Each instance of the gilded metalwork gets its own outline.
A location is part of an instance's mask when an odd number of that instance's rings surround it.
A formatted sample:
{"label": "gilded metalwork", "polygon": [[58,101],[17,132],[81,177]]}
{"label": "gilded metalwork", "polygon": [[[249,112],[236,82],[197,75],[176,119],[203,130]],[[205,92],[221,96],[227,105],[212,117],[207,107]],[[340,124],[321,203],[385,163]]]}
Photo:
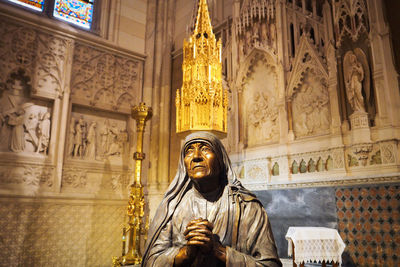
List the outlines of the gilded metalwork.
{"label": "gilded metalwork", "polygon": [[[123,228],[122,245],[122,256],[118,258],[114,257],[113,260],[113,266],[120,266],[140,264],[142,260],[142,256],[140,250],[141,236],[147,236],[148,224],[147,218],[145,223],[143,223],[145,203],[143,189],[141,182],[141,176],[142,162],[146,156],[143,152],[143,136],[146,123],[152,116],[152,109],[146,106],[144,102],[139,104],[141,105],[133,107],[132,112],[132,118],[136,119],[137,129],[137,143],[136,152],[134,153],[135,165],[135,178],[133,183],[130,188],[130,193],[128,202],[127,213],[129,217],[128,228]],[[128,240],[128,248],[126,253],[126,243]]]}
{"label": "gilded metalwork", "polygon": [[227,132],[227,109],[228,105],[227,90],[222,87],[222,45],[221,40],[217,41],[213,33],[206,0],[200,0],[195,28],[193,33],[189,40],[184,39],[183,50],[184,57],[182,66],[183,74],[183,81],[182,88],[177,90],[176,97],[176,123],[177,133],[181,132],[197,130],[205,130],[212,131],[223,134]]}

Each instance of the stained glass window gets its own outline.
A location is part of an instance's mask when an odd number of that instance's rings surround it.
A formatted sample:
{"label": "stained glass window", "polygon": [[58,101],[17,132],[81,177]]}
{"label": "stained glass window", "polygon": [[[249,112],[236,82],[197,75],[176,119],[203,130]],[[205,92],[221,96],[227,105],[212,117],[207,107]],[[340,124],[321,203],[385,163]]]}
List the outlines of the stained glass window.
{"label": "stained glass window", "polygon": [[53,16],[68,22],[82,27],[88,29],[90,29],[93,17],[93,12],[94,0],[87,1],[79,0],[55,0],[54,5],[54,9]]}
{"label": "stained glass window", "polygon": [[44,5],[45,0],[9,0],[7,1],[12,2],[23,6],[31,9],[39,11],[43,11]]}

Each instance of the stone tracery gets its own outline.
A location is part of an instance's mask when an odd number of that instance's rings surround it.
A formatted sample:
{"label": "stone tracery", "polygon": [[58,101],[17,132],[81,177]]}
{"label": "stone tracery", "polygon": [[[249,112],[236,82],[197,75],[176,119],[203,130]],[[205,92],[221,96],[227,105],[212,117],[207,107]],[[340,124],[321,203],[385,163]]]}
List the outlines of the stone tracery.
{"label": "stone tracery", "polygon": [[335,29],[336,39],[336,45],[341,46],[343,40],[346,35],[350,37],[353,41],[357,41],[361,34],[369,32],[369,24],[367,6],[364,0],[335,0],[333,3],[333,8]]}

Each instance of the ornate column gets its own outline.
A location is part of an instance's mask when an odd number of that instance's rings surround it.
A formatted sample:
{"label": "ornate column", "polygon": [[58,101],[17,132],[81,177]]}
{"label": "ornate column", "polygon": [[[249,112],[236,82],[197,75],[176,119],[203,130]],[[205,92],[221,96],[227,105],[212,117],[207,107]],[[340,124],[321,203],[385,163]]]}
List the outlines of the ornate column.
{"label": "ornate column", "polygon": [[[141,235],[146,235],[147,225],[143,228],[143,222],[145,202],[144,197],[143,188],[141,181],[142,162],[146,156],[143,152],[143,136],[146,123],[152,116],[152,109],[146,106],[144,102],[139,104],[141,105],[133,107],[132,112],[132,117],[136,120],[137,128],[137,142],[136,151],[134,154],[135,164],[134,177],[134,181],[130,188],[130,194],[128,204],[127,213],[129,217],[128,225],[128,229],[124,228],[122,242],[123,240],[123,256],[117,259],[114,257],[113,262],[114,266],[140,264],[142,259],[140,248],[141,241],[140,238]],[[128,250],[125,255],[126,233],[128,233]]]}

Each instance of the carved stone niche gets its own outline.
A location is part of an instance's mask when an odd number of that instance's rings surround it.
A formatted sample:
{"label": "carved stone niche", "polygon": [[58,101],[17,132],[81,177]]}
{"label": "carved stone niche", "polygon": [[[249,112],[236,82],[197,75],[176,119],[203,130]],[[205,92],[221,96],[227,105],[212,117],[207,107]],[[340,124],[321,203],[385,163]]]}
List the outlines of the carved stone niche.
{"label": "carved stone niche", "polygon": [[261,53],[256,53],[253,59],[242,83],[242,116],[240,119],[243,120],[245,127],[245,143],[249,146],[253,146],[271,143],[272,142],[278,142],[279,136],[279,124],[278,117],[279,114],[277,102],[278,98],[277,77],[277,73],[276,66],[269,63],[265,56]]}
{"label": "carved stone niche", "polygon": [[288,84],[286,91],[286,95],[288,103],[289,123],[289,134],[293,139],[293,131],[296,138],[301,137],[312,136],[330,133],[331,119],[330,102],[328,88],[328,75],[326,62],[325,58],[321,56],[310,38],[304,33],[300,39],[299,49],[293,62],[293,69],[289,75]]}
{"label": "carved stone niche", "polygon": [[102,50],[94,48],[85,44],[77,43],[74,52],[73,67],[72,65],[71,98],[73,103],[81,105],[94,107],[105,110],[115,111],[121,113],[130,114],[132,105],[137,104],[141,89],[143,66],[143,62],[136,59]]}
{"label": "carved stone niche", "polygon": [[127,116],[122,114],[101,112],[75,106],[73,107],[69,122],[67,126],[66,143],[66,165],[71,166],[75,164],[91,167],[92,166],[102,166],[106,165],[128,166],[130,160],[129,131],[127,124]]}
{"label": "carved stone niche", "polygon": [[357,48],[352,51],[348,51],[344,56],[343,63],[344,79],[347,99],[347,102],[351,108],[352,112],[349,117],[351,126],[353,143],[360,143],[371,142],[371,136],[369,127],[370,125],[369,121],[374,119],[375,113],[375,105],[370,103],[374,103],[373,91],[371,88],[369,63],[366,56],[362,50]]}

